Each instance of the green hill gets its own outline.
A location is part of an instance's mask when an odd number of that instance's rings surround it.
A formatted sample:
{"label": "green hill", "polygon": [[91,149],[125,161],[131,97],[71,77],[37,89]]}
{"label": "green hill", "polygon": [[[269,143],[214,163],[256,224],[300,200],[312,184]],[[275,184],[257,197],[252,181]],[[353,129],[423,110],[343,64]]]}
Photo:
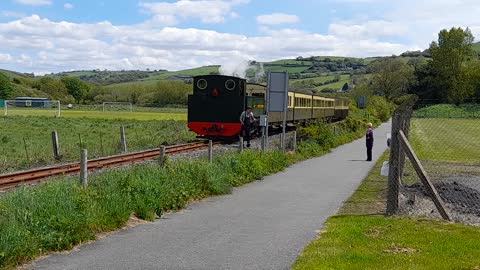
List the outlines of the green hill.
{"label": "green hill", "polygon": [[480,54],[480,42],[475,43],[473,44],[473,48],[476,52]]}

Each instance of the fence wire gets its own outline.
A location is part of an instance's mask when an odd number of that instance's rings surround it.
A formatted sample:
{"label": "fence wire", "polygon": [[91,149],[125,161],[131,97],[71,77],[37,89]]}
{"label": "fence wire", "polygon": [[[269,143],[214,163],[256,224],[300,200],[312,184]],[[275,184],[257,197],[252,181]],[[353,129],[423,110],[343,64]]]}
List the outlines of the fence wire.
{"label": "fence wire", "polygon": [[[403,147],[398,148],[399,141],[392,140],[392,146],[390,159],[389,184],[389,196],[387,204],[387,214],[404,214],[437,218],[442,218],[440,207],[444,207],[451,220],[467,224],[480,225],[480,106],[471,106],[469,113],[458,114],[432,111],[416,113],[410,107],[396,111],[393,120],[407,136],[408,140],[422,167],[425,174],[435,189],[432,193],[425,181],[420,178],[414,167],[415,161],[406,157]],[[398,136],[394,129],[395,123],[392,123],[392,138]],[[441,200],[435,204],[434,197],[435,192]]]}

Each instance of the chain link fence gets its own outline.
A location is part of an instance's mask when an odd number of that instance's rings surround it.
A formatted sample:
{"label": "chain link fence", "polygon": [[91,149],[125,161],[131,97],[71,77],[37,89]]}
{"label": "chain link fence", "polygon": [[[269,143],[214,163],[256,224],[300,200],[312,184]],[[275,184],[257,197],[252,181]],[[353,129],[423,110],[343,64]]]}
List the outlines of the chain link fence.
{"label": "chain link fence", "polygon": [[470,104],[460,106],[450,105],[437,105],[429,107],[421,106],[412,98],[395,111],[392,121],[392,129],[388,179],[387,215],[404,214],[444,219],[467,224],[480,225],[480,105]]}

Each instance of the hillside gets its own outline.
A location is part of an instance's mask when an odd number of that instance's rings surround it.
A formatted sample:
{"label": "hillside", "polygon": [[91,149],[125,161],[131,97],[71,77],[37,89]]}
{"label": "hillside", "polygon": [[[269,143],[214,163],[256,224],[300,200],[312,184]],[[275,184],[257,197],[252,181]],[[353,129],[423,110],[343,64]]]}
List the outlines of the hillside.
{"label": "hillside", "polygon": [[[159,91],[166,91],[160,89],[184,89],[181,91],[191,91],[191,85],[192,77],[198,75],[219,74],[220,65],[213,65],[177,71],[157,70],[125,70],[119,71],[97,70],[83,70],[59,73],[36,77],[31,74],[26,74],[5,70],[0,71],[10,77],[15,86],[14,96],[24,96],[47,97],[59,100],[63,103],[74,103],[73,97],[67,94],[66,89],[60,79],[66,77],[76,77],[91,84],[91,92],[84,98],[90,103],[100,103],[104,101],[129,101],[142,105],[151,105],[158,104]],[[294,59],[285,59],[269,62],[263,62],[251,61],[246,71],[247,81],[252,82],[265,83],[268,71],[280,72],[285,71],[289,73],[291,89],[308,92],[327,93],[337,92],[347,85],[349,90],[352,86],[352,76],[362,76],[368,73],[367,65],[383,57],[357,58],[322,56],[312,56],[310,57],[298,57]],[[426,61],[425,52],[407,52],[398,57],[405,63],[410,63]],[[475,45],[480,47],[480,43]]]}

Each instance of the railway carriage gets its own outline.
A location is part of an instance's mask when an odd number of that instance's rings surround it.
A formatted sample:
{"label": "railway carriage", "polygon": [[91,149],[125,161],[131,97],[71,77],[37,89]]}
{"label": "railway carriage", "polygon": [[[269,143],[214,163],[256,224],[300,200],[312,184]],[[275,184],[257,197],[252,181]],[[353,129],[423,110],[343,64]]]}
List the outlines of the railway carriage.
{"label": "railway carriage", "polygon": [[[248,106],[252,107],[254,115],[258,116],[265,113],[265,102],[266,86],[257,84],[247,84],[245,79],[235,77],[219,75],[206,75],[194,77],[193,84],[193,94],[188,96],[188,127],[198,135],[204,137],[215,138],[236,136],[240,133],[241,129],[239,118],[242,111]],[[349,99],[329,98],[290,91],[288,94],[288,103],[287,122],[292,124],[303,123],[317,119],[324,119],[328,121],[343,119],[348,115],[348,111]],[[268,119],[270,125],[277,125],[281,124],[283,120],[282,113],[270,112]]]}

